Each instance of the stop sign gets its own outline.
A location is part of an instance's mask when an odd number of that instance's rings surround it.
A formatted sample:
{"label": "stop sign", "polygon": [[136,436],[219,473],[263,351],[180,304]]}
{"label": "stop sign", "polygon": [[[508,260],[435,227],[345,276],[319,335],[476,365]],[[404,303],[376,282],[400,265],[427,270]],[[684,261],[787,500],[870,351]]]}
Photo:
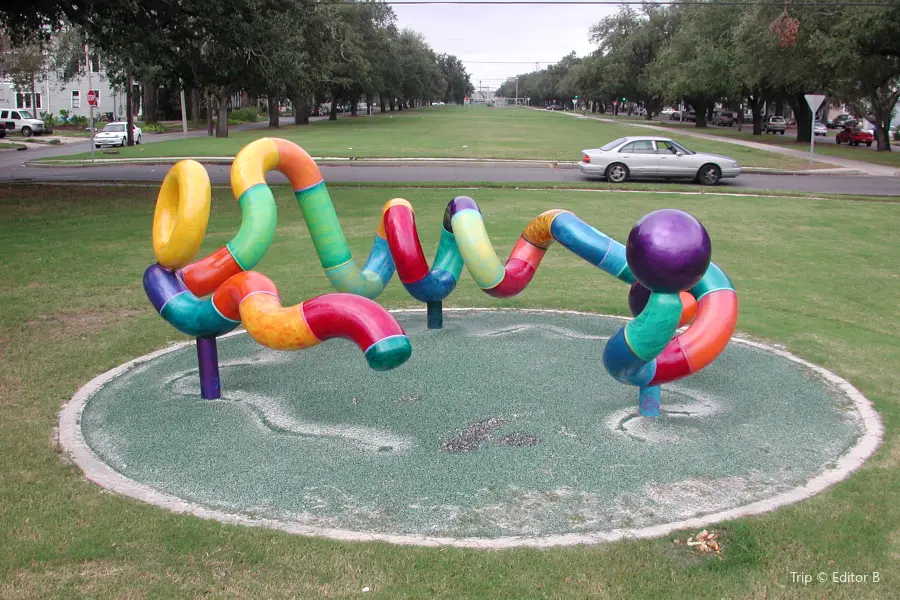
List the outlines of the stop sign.
{"label": "stop sign", "polygon": [[94,90],[89,90],[87,93],[87,101],[89,106],[97,106],[97,98]]}

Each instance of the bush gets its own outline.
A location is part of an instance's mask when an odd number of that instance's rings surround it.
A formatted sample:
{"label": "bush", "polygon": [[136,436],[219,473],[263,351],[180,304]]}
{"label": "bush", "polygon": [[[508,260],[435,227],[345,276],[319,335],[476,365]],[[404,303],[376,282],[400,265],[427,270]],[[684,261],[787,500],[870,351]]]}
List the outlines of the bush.
{"label": "bush", "polygon": [[157,123],[143,123],[138,125],[142,130],[142,132],[151,133],[163,133],[166,131],[166,127],[164,125]]}
{"label": "bush", "polygon": [[69,120],[70,124],[78,126],[89,126],[89,118],[82,115],[72,115]]}
{"label": "bush", "polygon": [[41,112],[40,117],[43,121],[46,127],[50,128],[59,124],[57,120],[52,113],[45,112]]}
{"label": "bush", "polygon": [[255,107],[246,107],[233,110],[229,115],[229,123],[237,124],[245,122],[255,122],[258,118],[258,113]]}

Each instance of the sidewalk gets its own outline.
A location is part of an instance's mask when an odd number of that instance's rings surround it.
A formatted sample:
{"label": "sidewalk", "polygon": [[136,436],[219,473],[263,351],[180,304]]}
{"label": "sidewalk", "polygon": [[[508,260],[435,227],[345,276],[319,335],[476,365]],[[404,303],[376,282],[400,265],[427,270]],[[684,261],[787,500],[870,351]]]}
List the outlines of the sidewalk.
{"label": "sidewalk", "polygon": [[[683,135],[713,141],[739,145],[759,150],[802,159],[808,159],[808,152],[761,143],[734,139],[681,129],[674,130],[670,127],[635,123],[628,123],[629,126],[638,127],[664,132],[668,135]],[[900,170],[894,167],[824,155],[816,154],[815,161],[833,165],[840,168],[847,169],[873,176],[900,176]],[[612,119],[569,113],[563,113],[578,118],[586,118],[619,125],[624,123]]]}

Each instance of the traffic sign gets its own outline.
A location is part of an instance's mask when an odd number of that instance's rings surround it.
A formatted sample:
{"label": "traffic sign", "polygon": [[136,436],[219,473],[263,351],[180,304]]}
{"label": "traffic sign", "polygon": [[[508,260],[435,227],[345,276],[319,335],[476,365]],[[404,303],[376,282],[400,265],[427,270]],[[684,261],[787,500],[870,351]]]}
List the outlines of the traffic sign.
{"label": "traffic sign", "polygon": [[94,90],[88,90],[87,95],[87,101],[89,106],[94,107],[98,106],[97,97]]}
{"label": "traffic sign", "polygon": [[809,160],[811,166],[813,162],[815,136],[816,113],[826,96],[819,94],[806,94],[805,98],[811,112],[810,133],[810,147]]}

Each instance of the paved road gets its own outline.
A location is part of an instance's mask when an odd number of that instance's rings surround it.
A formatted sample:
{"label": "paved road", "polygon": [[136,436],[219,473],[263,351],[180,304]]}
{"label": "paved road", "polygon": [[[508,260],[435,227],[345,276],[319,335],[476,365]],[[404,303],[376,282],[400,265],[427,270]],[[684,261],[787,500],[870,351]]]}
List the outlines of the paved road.
{"label": "paved road", "polygon": [[[326,181],[403,182],[437,181],[442,182],[542,182],[571,183],[590,181],[575,169],[473,166],[438,167],[432,166],[413,166],[391,167],[322,165],[322,171]],[[889,177],[754,175],[744,175],[734,180],[724,180],[718,189],[732,191],[751,189],[764,189],[821,193],[894,196],[900,196],[900,179]],[[162,181],[169,168],[163,165],[91,167],[29,168],[21,166],[15,168],[3,167],[0,162],[0,181],[64,182],[69,181],[83,182]],[[213,183],[229,183],[230,165],[206,165]],[[279,173],[269,173],[269,181],[273,183],[287,183],[286,179]],[[711,191],[708,187],[697,186],[698,190]]]}

